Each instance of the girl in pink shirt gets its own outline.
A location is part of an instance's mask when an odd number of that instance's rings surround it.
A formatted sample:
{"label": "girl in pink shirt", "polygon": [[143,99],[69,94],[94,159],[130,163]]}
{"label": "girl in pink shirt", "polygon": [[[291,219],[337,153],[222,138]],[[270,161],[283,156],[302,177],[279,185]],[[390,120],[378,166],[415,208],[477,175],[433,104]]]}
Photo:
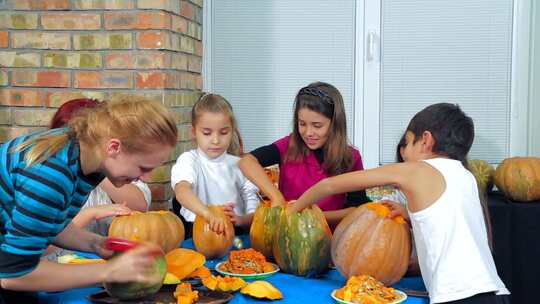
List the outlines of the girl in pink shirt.
{"label": "girl in pink shirt", "polygon": [[[269,145],[261,147],[243,156],[239,163],[240,168],[244,175],[254,183],[271,200],[274,205],[284,204],[288,201],[297,199],[308,189],[319,181],[327,177],[358,170],[363,170],[362,160],[359,151],[348,144],[346,122],[343,99],[339,91],[332,85],[321,82],[315,82],[299,90],[296,96],[293,123],[293,132]],[[345,208],[356,206],[369,200],[363,191],[334,195],[321,200],[316,204],[324,211],[330,225],[335,225],[350,211]],[[278,164],[280,168],[279,185],[279,190],[274,186],[265,173],[263,167]]]}

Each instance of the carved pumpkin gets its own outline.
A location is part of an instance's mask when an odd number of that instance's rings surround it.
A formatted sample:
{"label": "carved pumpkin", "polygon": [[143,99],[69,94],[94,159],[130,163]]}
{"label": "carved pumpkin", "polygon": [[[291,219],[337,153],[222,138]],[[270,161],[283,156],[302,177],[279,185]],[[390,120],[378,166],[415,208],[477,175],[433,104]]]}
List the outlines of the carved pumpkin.
{"label": "carved pumpkin", "polygon": [[389,208],[380,203],[375,202],[362,205],[342,220],[336,228],[332,242],[332,261],[342,275],[348,278],[354,275],[370,275],[388,286],[400,280],[407,271],[411,250],[411,239],[409,227],[401,216],[391,219],[387,217],[390,212]]}
{"label": "carved pumpkin", "polygon": [[167,271],[175,275],[179,279],[181,280],[187,277],[196,270],[203,266],[206,261],[205,257],[201,254],[195,251],[190,249],[181,248],[177,248],[166,254],[165,258],[167,265]]}
{"label": "carved pumpkin", "polygon": [[282,293],[275,287],[270,283],[266,281],[262,281],[258,280],[260,281],[255,281],[247,285],[241,289],[241,293],[244,294],[249,295],[256,298],[263,299],[268,299],[273,300],[282,299],[283,297]]}
{"label": "carved pumpkin", "polygon": [[114,218],[109,229],[108,235],[112,237],[116,237],[133,241],[145,241],[157,244],[166,253],[175,248],[179,247],[185,236],[184,227],[180,219],[170,211],[151,211],[149,212],[134,212],[130,215],[118,216]]}
{"label": "carved pumpkin", "polygon": [[207,207],[216,215],[225,219],[225,226],[226,234],[217,234],[211,230],[208,222],[204,218],[197,216],[193,225],[193,240],[196,250],[201,253],[208,259],[220,258],[227,254],[232,246],[235,234],[233,225],[223,211],[222,206],[215,205],[211,205]]}
{"label": "carved pumpkin", "polygon": [[203,285],[207,288],[214,291],[221,291],[223,292],[236,291],[247,285],[247,283],[241,278],[237,277],[224,276],[226,277],[219,276],[215,276],[211,275],[211,276],[203,278],[202,281]]}
{"label": "carved pumpkin", "polygon": [[509,198],[516,201],[528,202],[529,201],[540,200],[540,158],[534,157],[515,157],[505,159],[496,169],[494,178],[497,188],[503,192]]}
{"label": "carved pumpkin", "polygon": [[473,173],[477,182],[480,193],[485,193],[492,190],[493,186],[493,181],[495,170],[487,161],[481,160],[469,160],[468,163],[469,170]]}
{"label": "carved pumpkin", "polygon": [[323,213],[319,207],[313,205],[300,212],[288,215],[284,207],[280,214],[279,224],[277,225],[273,244],[273,256],[283,272],[308,276],[321,273],[327,270],[330,262],[330,250],[332,234]]}
{"label": "carved pumpkin", "polygon": [[253,220],[250,229],[250,239],[251,247],[260,252],[268,259],[273,260],[273,256],[272,249],[274,236],[276,228],[279,222],[279,218],[282,207],[277,206],[275,207],[271,207],[271,201],[265,200],[261,201],[254,214]]}

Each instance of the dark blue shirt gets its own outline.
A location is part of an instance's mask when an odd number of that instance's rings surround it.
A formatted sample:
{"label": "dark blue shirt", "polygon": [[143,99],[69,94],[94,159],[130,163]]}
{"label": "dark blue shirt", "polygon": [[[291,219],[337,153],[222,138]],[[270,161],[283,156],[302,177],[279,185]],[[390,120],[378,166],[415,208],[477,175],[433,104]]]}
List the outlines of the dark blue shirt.
{"label": "dark blue shirt", "polygon": [[78,212],[84,204],[90,192],[103,180],[103,174],[92,174],[85,176],[81,169],[79,154],[79,145],[76,139],[70,139],[64,147],[41,163],[28,167],[24,157],[30,148],[20,151],[14,150],[18,145],[30,137],[59,132],[67,132],[67,129],[57,129],[19,137],[0,145],[0,278],[20,276],[30,272],[37,266],[41,255],[58,234],[62,231]]}

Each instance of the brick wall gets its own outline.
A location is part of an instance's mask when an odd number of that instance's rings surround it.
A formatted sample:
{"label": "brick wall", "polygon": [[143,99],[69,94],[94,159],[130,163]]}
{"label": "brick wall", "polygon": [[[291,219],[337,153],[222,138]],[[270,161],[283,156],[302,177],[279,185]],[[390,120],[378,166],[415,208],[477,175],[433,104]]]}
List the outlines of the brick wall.
{"label": "brick wall", "polygon": [[165,104],[176,114],[180,132],[178,146],[168,165],[155,169],[150,184],[153,196],[152,209],[168,208],[168,200],[172,194],[169,184],[171,164],[178,154],[191,147],[189,132],[189,112],[194,101],[199,97],[202,86],[201,66],[202,58],[202,0],[0,0],[0,142],[27,132],[46,128],[52,115],[61,104],[73,98],[88,97],[106,100],[120,94],[142,95]]}

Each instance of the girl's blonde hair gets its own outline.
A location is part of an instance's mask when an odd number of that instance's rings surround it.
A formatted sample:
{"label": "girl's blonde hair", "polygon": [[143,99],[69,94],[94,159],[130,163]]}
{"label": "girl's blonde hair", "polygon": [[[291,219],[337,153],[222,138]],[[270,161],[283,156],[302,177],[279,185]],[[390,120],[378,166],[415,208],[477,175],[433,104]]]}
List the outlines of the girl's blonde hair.
{"label": "girl's blonde hair", "polygon": [[232,128],[232,139],[227,151],[230,154],[240,156],[243,152],[243,144],[237,125],[236,119],[235,119],[232,107],[228,101],[223,97],[217,94],[208,93],[201,96],[198,101],[194,105],[191,113],[192,123],[192,127],[195,128],[199,118],[204,112],[217,113],[221,113],[227,116],[230,120]]}
{"label": "girl's blonde hair", "polygon": [[295,99],[295,106],[293,122],[293,131],[290,137],[289,146],[285,156],[285,161],[291,160],[298,161],[307,156],[310,150],[303,140],[300,134],[298,124],[298,114],[300,110],[305,108],[320,114],[331,120],[327,142],[322,146],[323,156],[323,164],[321,164],[325,171],[331,176],[341,174],[350,171],[353,166],[352,150],[349,145],[347,136],[346,117],[343,99],[337,88],[327,83],[321,82],[314,82],[299,90]]}
{"label": "girl's blonde hair", "polygon": [[172,115],[162,104],[139,97],[127,96],[122,96],[114,100],[100,103],[97,107],[81,109],[67,122],[68,132],[61,133],[52,130],[41,136],[34,136],[14,148],[19,151],[29,149],[25,156],[27,166],[40,163],[63,148],[71,138],[76,138],[80,143],[91,147],[95,147],[109,139],[116,138],[120,140],[125,151],[130,153],[143,152],[151,152],[155,144],[161,144],[175,147],[177,140],[177,129],[175,121]]}

